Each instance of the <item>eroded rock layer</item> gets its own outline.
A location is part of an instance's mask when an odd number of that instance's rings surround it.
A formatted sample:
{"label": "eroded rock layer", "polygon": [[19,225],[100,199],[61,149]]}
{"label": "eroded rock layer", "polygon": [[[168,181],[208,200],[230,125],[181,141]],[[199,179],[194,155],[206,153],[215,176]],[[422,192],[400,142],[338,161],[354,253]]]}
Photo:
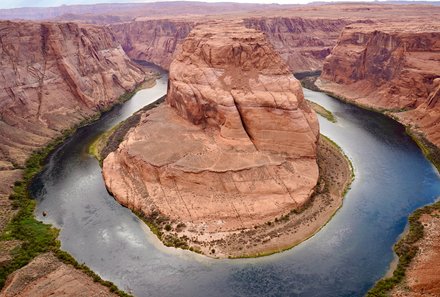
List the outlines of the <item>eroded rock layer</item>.
{"label": "eroded rock layer", "polygon": [[305,102],[300,84],[291,74],[287,66],[267,41],[262,33],[235,23],[213,23],[195,28],[185,40],[171,65],[167,103],[144,114],[140,124],[130,131],[118,149],[104,160],[103,173],[107,187],[121,203],[148,216],[161,214],[172,222],[184,223],[193,241],[202,240],[204,232],[216,236],[262,224],[303,205],[309,200],[318,179],[318,169],[316,161],[316,149],[319,130],[316,115]]}
{"label": "eroded rock layer", "polygon": [[107,288],[94,281],[91,277],[75,268],[62,262],[54,255],[50,253],[46,253],[40,255],[32,260],[29,264],[11,274],[1,292],[1,297],[16,297],[59,296],[98,297],[115,297],[119,295],[113,293]]}
{"label": "eroded rock layer", "polygon": [[145,73],[130,61],[108,29],[102,27],[84,26],[68,23],[0,22],[0,41],[1,45],[0,80],[0,158],[21,166],[32,150],[43,145],[66,129],[93,115],[98,111],[114,104],[122,94],[132,89],[145,78]]}
{"label": "eroded rock layer", "polygon": [[[145,79],[146,73],[131,62],[108,28],[68,23],[42,23],[1,21],[0,26],[0,188],[0,234],[18,209],[12,207],[12,200],[8,199],[14,183],[21,178],[26,159],[35,151],[43,147],[56,138],[62,135],[63,131],[74,127],[83,121],[96,115],[102,110],[114,105],[123,93],[134,89],[136,85]],[[104,289],[99,285],[95,285],[97,292],[92,292],[95,288],[88,290],[83,287],[72,288],[84,280],[70,281],[83,273],[79,272],[67,276],[73,268],[52,273],[44,282],[44,286],[53,284],[60,285],[53,277],[58,277],[72,285],[61,286],[60,290],[69,289],[70,295],[105,296],[113,295],[99,292]],[[36,296],[59,295],[58,288],[25,287],[23,292],[5,289],[0,295],[5,296]],[[12,258],[11,251],[22,243],[15,241],[2,241],[0,249],[0,265],[7,265]],[[92,279],[83,274],[82,279],[89,279],[88,283],[93,283]],[[10,281],[15,285],[15,278]]]}
{"label": "eroded rock layer", "polygon": [[[338,37],[344,26],[352,21],[337,19],[305,19],[297,17],[276,17],[272,18],[258,17],[243,18],[244,26],[264,32],[271,43],[287,64],[291,71],[301,72],[321,69],[324,58],[329,54],[331,49],[336,43]],[[210,22],[204,18],[197,16],[193,18],[173,19],[150,19],[144,20],[140,19],[135,21],[111,25],[112,29],[128,55],[133,59],[141,59],[151,61],[168,70],[176,48],[197,24]],[[242,19],[238,16],[236,20]]]}
{"label": "eroded rock layer", "polygon": [[354,25],[346,27],[339,40],[337,45],[325,62],[319,86],[323,89],[361,105],[391,112],[398,119],[407,125],[413,126],[424,134],[427,139],[436,145],[440,146],[440,53],[440,22],[425,24],[380,24],[373,26]]}
{"label": "eroded rock layer", "polygon": [[331,50],[334,46],[343,28],[352,21],[344,19],[321,19],[292,17],[256,18],[243,19],[247,27],[256,29],[265,33],[269,40],[287,64],[292,71],[299,72],[317,70],[321,70],[324,59],[329,55]]}
{"label": "eroded rock layer", "polygon": [[189,33],[195,24],[192,20],[180,20],[159,19],[157,20],[143,20],[116,24],[112,24],[111,28],[117,39],[121,44],[129,57],[135,60],[144,60],[152,62],[168,70],[176,48]]}

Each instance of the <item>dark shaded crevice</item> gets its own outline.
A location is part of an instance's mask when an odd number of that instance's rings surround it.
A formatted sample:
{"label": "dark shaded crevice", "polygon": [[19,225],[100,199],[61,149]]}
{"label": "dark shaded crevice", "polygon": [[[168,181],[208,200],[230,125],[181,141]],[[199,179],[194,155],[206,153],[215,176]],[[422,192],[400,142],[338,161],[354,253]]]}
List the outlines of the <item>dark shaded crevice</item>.
{"label": "dark shaded crevice", "polygon": [[243,129],[256,150],[259,151],[257,147],[254,142],[253,137],[252,138],[250,131],[249,133],[249,128],[246,124],[246,123],[243,118],[242,112],[241,112],[239,103],[236,100],[234,96],[232,96],[234,101],[235,106],[237,110],[239,116]]}

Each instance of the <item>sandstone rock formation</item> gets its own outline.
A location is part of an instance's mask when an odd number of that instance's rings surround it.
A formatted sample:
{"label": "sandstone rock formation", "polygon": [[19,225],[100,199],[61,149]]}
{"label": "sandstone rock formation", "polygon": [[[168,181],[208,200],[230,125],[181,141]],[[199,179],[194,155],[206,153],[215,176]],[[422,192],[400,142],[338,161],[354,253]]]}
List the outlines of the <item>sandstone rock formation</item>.
{"label": "sandstone rock formation", "polygon": [[69,23],[0,22],[1,59],[0,70],[2,76],[0,80],[0,159],[21,166],[32,150],[41,146],[81,121],[114,104],[122,94],[132,89],[145,78],[145,73],[131,62],[125,54],[108,29],[101,27],[85,26]]}
{"label": "sandstone rock formation", "polygon": [[[264,32],[269,40],[287,64],[291,71],[301,72],[321,69],[324,58],[329,54],[331,49],[336,43],[338,37],[344,26],[350,22],[339,19],[305,19],[297,17],[277,17],[271,18],[255,17],[253,18],[244,18],[243,21],[246,27],[256,29]],[[171,19],[155,19],[139,20],[111,25],[112,30],[128,55],[133,59],[139,59],[151,61],[168,70],[175,50],[196,24],[205,23],[211,20],[198,16],[193,18]]]}
{"label": "sandstone rock formation", "polygon": [[407,125],[411,125],[422,132],[429,141],[440,147],[440,104],[439,100],[440,56],[440,22],[432,22],[427,24],[410,23],[404,24],[378,24],[374,26],[354,25],[346,27],[332,53],[326,60],[321,77],[320,88],[340,96],[361,105],[392,112],[394,116]]}
{"label": "sandstone rock formation", "polygon": [[324,59],[329,55],[331,50],[334,46],[343,28],[352,21],[344,19],[321,19],[293,17],[255,18],[243,19],[247,27],[256,29],[265,33],[271,43],[287,64],[291,70],[297,72],[317,70],[321,70]]}
{"label": "sandstone rock formation", "polygon": [[16,271],[9,277],[7,282],[2,290],[0,294],[3,297],[19,297],[55,296],[102,297],[115,297],[119,295],[110,292],[109,288],[103,286],[96,282],[89,276],[81,272],[70,265],[65,264],[61,262],[51,253],[46,253],[37,257],[26,266]]}
{"label": "sandstone rock formation", "polygon": [[165,217],[172,223],[184,224],[193,242],[206,240],[208,236],[221,238],[232,232],[260,225],[300,207],[309,200],[318,179],[318,170],[316,160],[316,148],[319,131],[316,115],[305,102],[300,84],[291,74],[287,66],[275,52],[262,33],[235,23],[213,23],[195,28],[185,40],[170,68],[169,89],[166,104],[146,113],[138,126],[129,132],[117,151],[110,154],[103,162],[103,172],[106,185],[120,203],[149,217],[159,215]]}
{"label": "sandstone rock formation", "polygon": [[169,66],[176,48],[189,33],[195,24],[193,21],[187,20],[156,19],[158,20],[152,20],[136,21],[116,24],[112,24],[111,28],[118,40],[129,57],[135,60],[144,60],[149,61],[158,65],[165,69],[169,69]]}
{"label": "sandstone rock formation", "polygon": [[[102,110],[114,105],[122,94],[133,89],[146,78],[146,73],[131,62],[108,28],[70,23],[43,23],[2,21],[0,25],[0,187],[0,234],[15,212],[12,206],[12,201],[8,199],[15,181],[20,179],[27,158],[35,151],[61,135],[65,130],[73,128],[84,120],[95,116]],[[0,255],[0,266],[11,260],[9,251],[21,243],[15,242],[1,242]]]}
{"label": "sandstone rock formation", "polygon": [[406,275],[404,281],[391,291],[390,296],[397,297],[434,297],[440,295],[440,276],[438,263],[440,262],[440,245],[438,241],[440,234],[440,212],[435,210],[430,213],[424,214],[418,220],[423,226],[423,239],[413,244],[413,248],[417,248],[418,250],[406,271]]}

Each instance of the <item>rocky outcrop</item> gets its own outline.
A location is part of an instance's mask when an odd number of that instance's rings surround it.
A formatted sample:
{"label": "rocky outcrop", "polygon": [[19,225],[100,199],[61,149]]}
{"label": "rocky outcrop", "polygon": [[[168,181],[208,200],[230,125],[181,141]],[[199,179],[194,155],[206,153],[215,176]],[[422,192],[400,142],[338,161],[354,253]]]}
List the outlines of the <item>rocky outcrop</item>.
{"label": "rocky outcrop", "polygon": [[299,72],[317,70],[321,70],[324,59],[329,55],[331,50],[334,46],[343,28],[352,21],[341,19],[321,19],[311,18],[309,19],[296,17],[296,18],[283,17],[267,18],[258,18],[257,17],[244,19],[244,22],[247,27],[256,29],[265,33],[269,40],[287,64],[292,71]]}
{"label": "rocky outcrop", "polygon": [[[109,29],[91,26],[81,26],[71,23],[0,22],[0,191],[0,234],[16,211],[8,197],[11,193],[14,182],[21,178],[26,159],[35,151],[43,147],[69,129],[115,104],[123,93],[134,89],[136,85],[145,79],[146,73],[131,62],[113,36]],[[11,259],[10,251],[21,243],[2,241],[0,251],[0,265],[7,264]],[[35,296],[41,288],[33,288],[29,294],[1,292],[2,296]],[[70,282],[69,277],[73,277],[67,269],[62,279]],[[94,296],[107,296],[97,292]],[[56,278],[59,274],[50,274]],[[44,282],[53,281],[47,278]],[[51,294],[41,293],[41,296]],[[70,283],[75,286],[75,282]]]}
{"label": "rocky outcrop", "polygon": [[144,60],[149,61],[158,65],[165,69],[169,69],[170,64],[174,53],[177,47],[188,34],[194,26],[195,22],[186,20],[178,21],[179,20],[160,19],[154,20],[136,21],[116,24],[112,24],[111,28],[118,40],[129,57],[135,60]]}
{"label": "rocky outcrop", "polygon": [[109,288],[105,287],[94,281],[92,277],[76,269],[72,266],[62,262],[50,253],[45,253],[40,255],[33,260],[26,266],[18,270],[11,274],[1,292],[1,297],[19,297],[54,296],[110,297],[115,297],[119,295],[111,292]]}
{"label": "rocky outcrop", "polygon": [[427,139],[435,145],[440,146],[440,104],[439,99],[440,57],[440,22],[421,25],[409,23],[405,24],[380,24],[373,26],[366,26],[358,25],[348,26],[341,35],[337,45],[325,62],[319,85],[322,89],[342,97],[357,104],[389,112],[400,121],[422,132]]}
{"label": "rocky outcrop", "polygon": [[203,242],[213,237],[220,238],[238,230],[254,228],[302,206],[309,200],[318,179],[318,169],[316,161],[316,149],[319,130],[316,115],[305,102],[300,84],[291,74],[287,66],[275,52],[262,33],[235,23],[214,23],[196,27],[185,40],[170,67],[169,88],[166,104],[144,114],[140,124],[130,131],[117,150],[104,159],[103,170],[106,185],[120,203],[151,218],[164,217],[171,223],[186,227],[187,237],[192,243]]}
{"label": "rocky outcrop", "polygon": [[144,80],[146,74],[130,61],[108,29],[100,27],[84,26],[68,23],[0,22],[1,61],[0,68],[0,136],[0,159],[21,167],[34,149],[43,146],[49,141],[85,119],[114,104],[122,94],[133,89],[136,84]]}

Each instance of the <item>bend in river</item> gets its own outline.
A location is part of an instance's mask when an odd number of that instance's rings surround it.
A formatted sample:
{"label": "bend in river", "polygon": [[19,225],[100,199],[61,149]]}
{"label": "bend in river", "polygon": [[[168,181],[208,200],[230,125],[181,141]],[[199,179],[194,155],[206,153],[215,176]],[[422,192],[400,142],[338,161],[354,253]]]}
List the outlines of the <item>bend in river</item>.
{"label": "bend in river", "polygon": [[[167,88],[167,78],[165,74],[153,88],[139,91],[131,100],[107,113],[98,122],[80,129],[55,152],[50,157],[44,171],[34,183],[31,190],[38,201],[37,218],[61,229],[60,236],[62,247],[105,279],[110,280],[126,291],[139,296],[361,296],[386,272],[393,257],[392,247],[405,226],[408,215],[417,208],[434,201],[440,194],[440,180],[437,172],[424,157],[416,145],[405,133],[404,127],[385,116],[342,103],[322,93],[304,90],[306,98],[320,104],[335,114],[338,122],[332,123],[320,117],[321,132],[335,141],[354,162],[356,178],[344,201],[344,205],[330,222],[315,236],[291,250],[264,258],[232,260],[214,260],[186,251],[165,247],[131,211],[121,206],[108,194],[103,181],[98,161],[87,154],[88,145],[99,135],[143,107],[165,95]],[[48,214],[45,218],[41,215],[43,210]]]}

